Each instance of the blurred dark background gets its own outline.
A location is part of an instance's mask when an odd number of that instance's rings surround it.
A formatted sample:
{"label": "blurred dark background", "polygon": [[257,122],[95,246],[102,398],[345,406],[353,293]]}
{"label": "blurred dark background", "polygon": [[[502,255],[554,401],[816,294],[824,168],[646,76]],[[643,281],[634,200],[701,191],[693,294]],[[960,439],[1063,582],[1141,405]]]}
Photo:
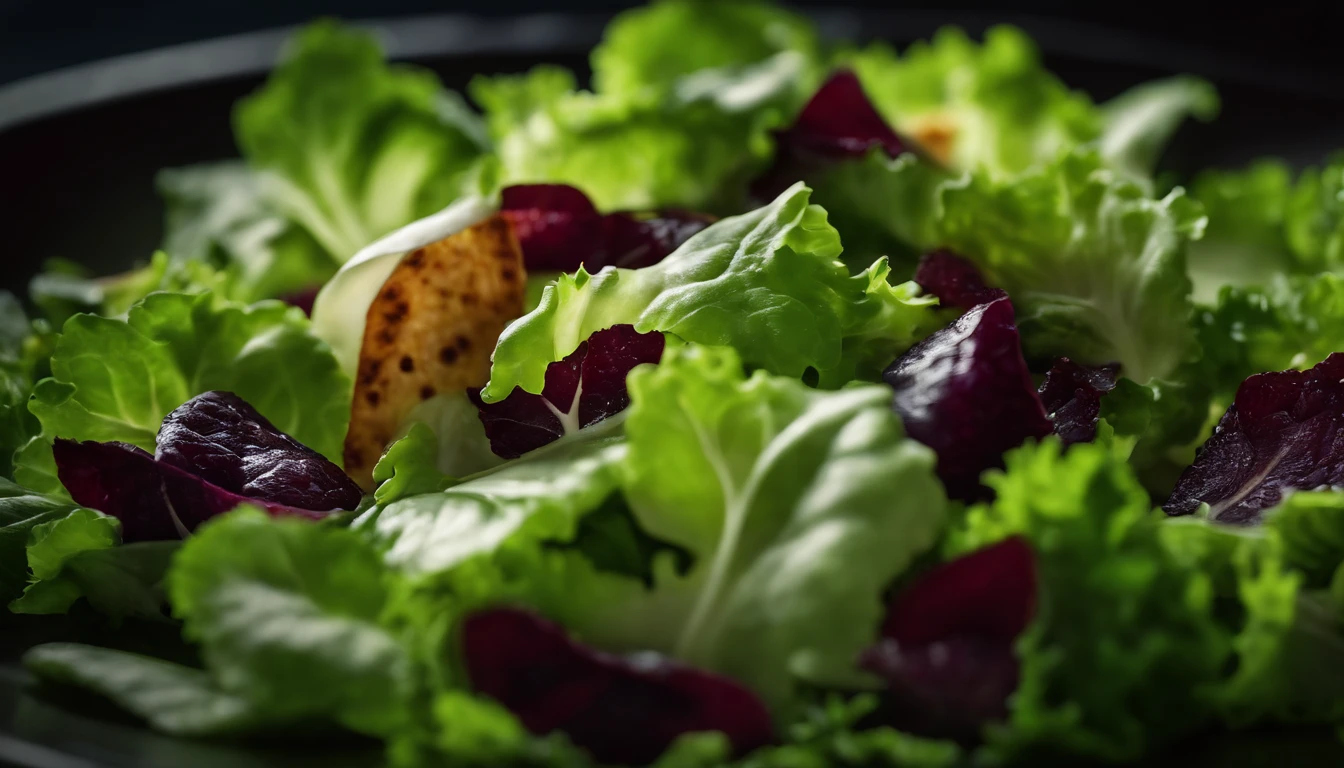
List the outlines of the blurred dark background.
{"label": "blurred dark background", "polygon": [[[83,1],[0,0],[0,83],[65,66],[166,45],[297,23],[321,14],[363,18],[442,12],[501,14],[570,11],[607,13],[639,3],[616,0],[363,0],[145,0],[132,4]],[[1043,2],[1039,1],[945,3],[854,0],[847,2],[801,2],[794,5],[821,7],[850,6],[884,10],[928,10],[953,16],[970,11],[1005,17],[1032,15],[1084,21],[1144,34],[1153,44],[1174,47],[1196,45],[1217,50],[1223,55],[1269,57],[1329,73],[1344,73],[1344,57],[1338,56],[1338,33],[1344,18],[1344,3],[1326,0],[1278,0],[1268,3],[1246,4],[1146,0],[1118,3]]]}
{"label": "blurred dark background", "polygon": [[[259,86],[286,33],[245,34],[290,27],[320,16],[384,21],[417,16],[415,21],[377,25],[396,55],[433,68],[450,88],[462,88],[474,74],[521,71],[543,60],[586,71],[587,53],[612,13],[642,3],[619,0],[188,0],[147,0],[119,7],[90,0],[0,0],[0,220],[6,227],[2,286],[20,292],[48,257],[69,257],[107,275],[146,259],[161,241],[163,208],[153,186],[158,169],[237,156],[229,118],[234,101]],[[954,23],[977,35],[996,22],[1016,23],[1038,41],[1047,65],[1067,83],[1103,101],[1144,80],[1186,72],[1204,76],[1217,84],[1224,106],[1217,122],[1184,125],[1162,163],[1177,182],[1202,167],[1240,165],[1260,155],[1274,154],[1299,164],[1315,163],[1344,141],[1344,58],[1338,55],[1338,31],[1344,27],[1344,1],[1283,0],[1252,6],[1145,0],[1102,4],[1067,2],[898,2],[805,0],[789,3],[818,17],[824,34],[863,42],[878,36],[901,46]],[[507,17],[546,14],[521,24]],[[433,14],[462,14],[458,17],[424,20]],[[173,46],[166,54],[137,55]],[[94,63],[121,57],[109,66]]]}

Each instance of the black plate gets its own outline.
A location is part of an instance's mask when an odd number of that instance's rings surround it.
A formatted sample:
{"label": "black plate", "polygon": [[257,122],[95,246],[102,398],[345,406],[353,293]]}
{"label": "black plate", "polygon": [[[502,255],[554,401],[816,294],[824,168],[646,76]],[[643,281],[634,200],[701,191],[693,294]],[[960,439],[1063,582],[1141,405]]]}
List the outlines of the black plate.
{"label": "black plate", "polygon": [[[161,239],[161,209],[152,185],[159,168],[236,156],[229,117],[233,102],[259,85],[290,30],[277,30],[160,50],[58,72],[0,88],[0,221],[4,221],[4,286],[21,293],[44,259],[59,256],[77,260],[107,274],[146,259]],[[1260,155],[1277,154],[1299,164],[1315,162],[1344,141],[1344,92],[1319,71],[1294,68],[1273,57],[1239,49],[1234,54],[1142,38],[1133,34],[1046,18],[910,12],[848,12],[830,10],[813,13],[827,36],[861,41],[879,36],[899,44],[927,36],[942,24],[955,23],[976,34],[997,21],[1018,24],[1039,41],[1049,66],[1071,85],[1105,99],[1142,80],[1186,71],[1213,79],[1223,96],[1223,115],[1216,123],[1184,127],[1165,159],[1166,167],[1182,175],[1202,167],[1238,165]],[[27,768],[183,768],[378,765],[380,750],[368,742],[323,738],[254,745],[208,745],[171,739],[148,732],[96,702],[63,692],[31,692],[16,655],[36,637],[88,637],[113,642],[102,630],[56,620],[16,625],[0,620],[0,763]],[[605,16],[553,15],[487,19],[443,15],[369,23],[394,57],[419,62],[436,70],[450,87],[461,88],[474,74],[518,71],[545,60],[585,71],[587,50],[599,39]],[[1344,765],[1344,752],[1334,737],[1288,731],[1254,743],[1225,738],[1195,743],[1151,765],[1276,767]]]}

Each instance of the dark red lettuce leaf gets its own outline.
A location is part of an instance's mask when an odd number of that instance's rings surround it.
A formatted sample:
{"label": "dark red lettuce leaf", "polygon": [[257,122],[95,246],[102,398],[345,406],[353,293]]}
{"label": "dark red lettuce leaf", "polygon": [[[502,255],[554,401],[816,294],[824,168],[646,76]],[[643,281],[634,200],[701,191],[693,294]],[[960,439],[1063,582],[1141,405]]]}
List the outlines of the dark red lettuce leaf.
{"label": "dark red lettuce leaf", "polygon": [[895,391],[893,405],[910,436],[934,449],[938,457],[938,473],[951,497],[969,501],[986,495],[979,479],[983,470],[1002,466],[1002,454],[1030,438],[1047,436],[1052,430],[1024,361],[1012,305],[1006,297],[973,307],[950,325],[915,345],[887,368],[882,377]]}
{"label": "dark red lettuce leaf", "polygon": [[943,306],[959,308],[964,311],[1007,295],[1003,289],[988,286],[978,268],[970,261],[946,249],[939,249],[922,256],[913,278],[926,293],[936,296]]}
{"label": "dark red lettuce leaf", "polygon": [[1293,370],[1252,375],[1243,382],[1233,402],[1189,468],[1181,476],[1163,509],[1170,515],[1193,514],[1203,502],[1211,505],[1210,517],[1225,523],[1250,524],[1259,522],[1262,511],[1278,504],[1286,490],[1304,490],[1344,484],[1344,353],[1334,353],[1309,371]]}
{"label": "dark red lettuce leaf", "polygon": [[229,511],[244,503],[255,505],[274,516],[296,516],[320,520],[327,512],[300,509],[234,493],[181,469],[156,460],[151,454],[135,446],[122,443],[79,442],[57,438],[53,446],[59,477],[75,502],[117,518],[121,524],[124,543],[180,539],[207,519]]}
{"label": "dark red lettuce leaf", "polygon": [[641,363],[656,363],[661,359],[665,344],[665,337],[659,332],[637,333],[631,325],[618,325],[594,333],[567,357],[548,366],[543,391],[539,394],[530,394],[517,387],[501,402],[489,404],[483,402],[476,391],[469,391],[494,453],[504,458],[514,458],[622,411],[630,402],[624,379],[630,370]]}
{"label": "dark red lettuce leaf", "polygon": [[317,296],[320,292],[322,285],[316,285],[281,296],[280,300],[289,305],[299,307],[307,316],[311,317],[315,301]]}
{"label": "dark red lettuce leaf", "polygon": [[896,726],[930,736],[973,739],[983,724],[1007,717],[1007,699],[1017,687],[1019,666],[1012,647],[1036,613],[1038,586],[1034,555],[1024,538],[1013,537],[935,568],[919,578],[892,602],[878,643],[861,654],[859,665],[885,680],[889,688],[882,714]]}
{"label": "dark red lettuce leaf", "polygon": [[571,640],[561,628],[529,612],[513,609],[495,609],[470,615],[462,624],[462,654],[472,688],[502,703],[534,734],[561,732],[603,764],[643,765],[657,758],[680,735],[702,731],[722,731],[738,755],[772,742],[773,730],[768,710],[752,693],[731,680],[650,653],[624,658],[602,653]]}
{"label": "dark red lettuce leaf", "polygon": [[1066,444],[1091,441],[1095,439],[1101,408],[1102,397],[1115,388],[1119,375],[1120,365],[1084,366],[1062,356],[1046,375],[1039,392],[1043,405],[1054,426],[1055,431]]}
{"label": "dark red lettuce leaf", "polygon": [[244,400],[229,392],[212,391],[195,397],[173,411],[164,420],[157,438],[156,458],[161,462],[195,475],[229,492],[288,506],[312,510],[355,509],[362,497],[362,491],[337,465],[279,430]]}
{"label": "dark red lettuce leaf", "polygon": [[889,127],[867,97],[858,78],[852,71],[841,70],[834,73],[813,96],[790,128],[776,133],[776,154],[772,166],[752,183],[751,196],[759,201],[772,200],[785,189],[836,162],[862,157],[874,148],[880,148],[892,158],[915,147]]}
{"label": "dark red lettuce leaf", "polygon": [[577,188],[558,184],[507,186],[502,192],[501,212],[512,224],[523,252],[525,268],[532,272],[572,272],[582,266],[592,273],[609,266],[635,269],[656,264],[712,221],[711,217],[685,211],[671,210],[648,214],[624,212],[600,214],[586,196]]}

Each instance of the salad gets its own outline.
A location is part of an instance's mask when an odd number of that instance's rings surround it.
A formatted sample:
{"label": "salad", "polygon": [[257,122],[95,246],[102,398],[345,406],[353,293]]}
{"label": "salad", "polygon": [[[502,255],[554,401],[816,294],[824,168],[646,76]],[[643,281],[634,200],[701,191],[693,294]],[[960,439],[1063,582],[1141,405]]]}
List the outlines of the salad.
{"label": "salad", "polygon": [[953,28],[903,50],[823,41],[805,18],[767,4],[665,0],[617,16],[592,54],[591,87],[557,66],[474,79],[464,98],[416,67],[386,62],[370,34],[327,20],[300,31],[266,84],[235,107],[239,161],[163,170],[164,248],[131,272],[97,277],[58,261],[31,284],[31,304],[0,296],[0,553],[9,633],[75,625],[84,640],[31,643],[23,662],[39,682],[94,693],[164,734],[214,740],[358,734],[384,744],[389,766],[1013,766],[1136,762],[1205,739],[1296,730],[1338,750],[1344,687],[1344,158],[1299,171],[1273,159],[1180,180],[1157,171],[1164,144],[1183,121],[1215,118],[1216,90],[1193,76],[1146,83],[1103,105],[1061,83],[1020,30],[996,27],[978,41]]}

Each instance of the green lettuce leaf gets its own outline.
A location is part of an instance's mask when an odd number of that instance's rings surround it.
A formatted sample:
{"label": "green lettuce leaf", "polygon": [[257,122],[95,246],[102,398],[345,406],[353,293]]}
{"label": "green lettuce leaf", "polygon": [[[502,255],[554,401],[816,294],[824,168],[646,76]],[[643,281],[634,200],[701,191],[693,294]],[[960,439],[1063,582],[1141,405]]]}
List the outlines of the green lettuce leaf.
{"label": "green lettuce leaf", "polygon": [[1011,699],[1008,722],[988,728],[989,750],[1009,757],[1039,747],[1116,761],[1133,759],[1206,723],[1214,714],[1206,692],[1218,681],[1232,653],[1231,632],[1217,621],[1212,576],[1164,541],[1161,512],[1154,512],[1131,469],[1104,444],[1078,444],[1067,450],[1054,438],[1008,453],[1005,470],[988,473],[985,480],[997,493],[995,502],[972,508],[946,538],[947,555],[963,554],[1015,534],[1027,537],[1037,555],[1040,586],[1038,614],[1016,647],[1022,665],[1019,689]]}
{"label": "green lettuce leaf", "polygon": [[[637,94],[650,90],[666,93],[674,90],[683,76],[710,69],[729,69],[753,64],[785,52],[794,52],[818,68],[821,44],[815,30],[806,18],[774,5],[758,1],[721,3],[704,0],[661,0],[645,7],[623,12],[606,27],[603,40],[591,55],[594,89],[601,94]],[[798,83],[801,90],[810,91],[816,84],[814,75],[811,83]]]}
{"label": "green lettuce leaf", "polygon": [[977,45],[957,28],[943,28],[928,42],[914,43],[900,57],[884,43],[842,55],[839,62],[855,69],[874,104],[896,130],[914,138],[934,156],[956,169],[981,171],[992,176],[1016,174],[1053,159],[1063,151],[1100,137],[1103,118],[1086,95],[1069,89],[1043,67],[1036,45],[1017,28],[998,26],[987,31],[983,45]]}
{"label": "green lettuce leaf", "polygon": [[28,410],[27,404],[40,369],[46,367],[47,334],[35,328],[29,321],[18,299],[7,291],[0,291],[0,477],[7,478],[13,475],[13,454],[40,431],[40,425]]}
{"label": "green lettuce leaf", "polygon": [[1196,355],[1191,319],[1190,282],[1186,274],[1185,245],[1201,235],[1205,222],[1199,205],[1178,190],[1159,200],[1149,199],[1140,186],[1104,167],[1095,152],[1077,152],[1049,166],[1001,183],[978,173],[942,187],[942,212],[938,223],[943,242],[981,267],[989,283],[1006,289],[1013,300],[1026,353],[1030,358],[1047,359],[1062,356],[1093,364],[1120,362],[1123,375],[1140,383],[1171,377],[1180,365]]}
{"label": "green lettuce leaf", "polygon": [[98,612],[114,620],[131,617],[162,621],[164,598],[161,583],[178,542],[147,542],[121,545],[120,524],[115,519],[89,509],[78,509],[59,519],[33,526],[26,550],[31,579],[22,596],[10,603],[12,612],[23,614],[64,614],[82,597]]}
{"label": "green lettuce leaf", "polygon": [[1344,562],[1344,491],[1334,490],[1291,493],[1276,507],[1267,513],[1265,525],[1276,532],[1283,543],[1285,561],[1303,573],[1305,586],[1313,588],[1328,587]]}
{"label": "green lettuce leaf", "polygon": [[456,197],[464,173],[483,150],[482,130],[475,116],[428,71],[404,65],[388,65],[372,36],[323,20],[303,29],[264,87],[238,104],[235,113],[235,135],[251,168],[269,172],[261,178],[269,204],[307,231],[337,266],[382,235],[444,207]]}
{"label": "green lettuce leaf", "polygon": [[1325,166],[1307,168],[1299,176],[1284,213],[1285,234],[1289,245],[1304,271],[1310,274],[1323,271],[1344,272],[1344,153],[1335,155]]}
{"label": "green lettuce leaf", "polygon": [[575,78],[569,71],[544,64],[526,74],[475,78],[470,85],[471,96],[483,108],[502,168],[502,183],[566,183],[582,189],[600,210],[677,207],[712,212],[741,211],[748,182],[768,159],[772,143],[767,132],[786,118],[779,102],[793,92],[798,73],[798,58],[787,57],[735,73],[722,73],[689,84],[683,94],[667,98],[655,92],[614,95],[575,90]]}
{"label": "green lettuce leaf", "polygon": [[785,376],[802,376],[809,367],[817,370],[824,385],[837,386],[858,374],[874,377],[881,369],[857,370],[859,362],[887,364],[929,330],[931,300],[918,298],[913,285],[892,289],[885,283],[885,266],[879,263],[871,272],[853,276],[836,258],[841,252],[839,237],[819,206],[809,205],[810,189],[798,183],[762,209],[719,221],[693,237],[658,265],[638,270],[605,269],[592,276],[582,269],[547,288],[539,308],[513,323],[503,332],[495,352],[490,382],[481,394],[488,403],[505,398],[516,385],[533,394],[542,391],[546,365],[567,355],[595,331],[619,324],[632,324],[639,332],[664,331],[692,343],[733,346],[747,363]]}
{"label": "green lettuce leaf", "polygon": [[373,479],[378,485],[374,495],[377,504],[384,505],[411,496],[442,491],[456,484],[457,480],[439,471],[437,459],[438,439],[434,431],[423,423],[417,423],[412,426],[407,435],[391,445],[373,469]]}
{"label": "green lettuce leaf", "polygon": [[1206,374],[1223,401],[1227,403],[1246,377],[1260,372],[1310,368],[1338,349],[1344,336],[1344,275],[1325,273],[1312,277],[1277,278],[1265,287],[1236,288],[1229,286],[1222,290],[1214,307],[1200,311],[1197,316],[1199,338],[1204,350]]}
{"label": "green lettuce leaf", "polygon": [[409,659],[397,639],[379,625],[389,594],[388,576],[376,551],[358,535],[343,528],[297,520],[275,520],[254,509],[242,509],[205,523],[182,547],[168,576],[168,588],[175,615],[184,621],[186,637],[199,643],[206,666],[218,687],[278,721],[326,717],[362,733],[385,734],[394,731],[410,716],[407,709],[414,683]]}
{"label": "green lettuce leaf", "polygon": [[1205,237],[1191,244],[1189,250],[1189,267],[1194,287],[1194,299],[1201,304],[1215,304],[1224,285],[1240,288],[1268,285],[1278,274],[1296,271],[1295,260],[1286,240],[1285,217],[1293,182],[1288,165],[1276,160],[1261,160],[1240,171],[1206,170],[1196,176],[1190,187],[1192,196],[1203,204],[1209,220]]}
{"label": "green lettuce leaf", "polygon": [[1101,107],[1105,127],[1099,141],[1100,152],[1113,167],[1140,183],[1147,183],[1154,173],[1163,150],[1180,125],[1190,116],[1207,123],[1217,116],[1220,105],[1216,89],[1207,81],[1191,76],[1178,76],[1134,86]]}
{"label": "green lettuce leaf", "polygon": [[244,698],[221,691],[206,672],[167,661],[123,651],[72,643],[48,643],[32,648],[22,658],[28,671],[44,681],[82,687],[105,697],[162,732],[185,737],[219,736],[256,731],[268,723]]}
{"label": "green lettuce leaf", "polygon": [[208,294],[155,293],[132,307],[125,321],[80,314],[66,323],[51,360],[53,378],[39,382],[29,407],[42,424],[42,434],[19,451],[15,477],[24,486],[46,493],[62,493],[50,447],[55,438],[128,442],[151,451],[163,417],[194,395],[213,390],[232,391],[250,403],[280,429],[315,450],[338,460],[348,419],[350,385],[327,345],[313,336],[301,310],[270,301],[243,308]]}
{"label": "green lettuce leaf", "polygon": [[61,520],[76,509],[67,501],[36,494],[5,479],[0,479],[0,599],[7,603],[20,595],[28,581],[27,550],[30,533],[35,527]]}
{"label": "green lettuce leaf", "polygon": [[266,298],[277,298],[324,283],[335,272],[337,264],[306,231],[289,220],[265,197],[269,187],[262,174],[252,170],[238,160],[162,170],[155,181],[166,208],[163,248],[174,259],[205,263],[228,274],[234,298],[248,302]]}
{"label": "green lettuce leaf", "polygon": [[870,641],[882,614],[882,591],[933,541],[942,525],[945,497],[932,472],[934,458],[929,450],[905,437],[882,386],[862,387],[827,393],[760,372],[744,379],[740,359],[731,349],[689,347],[668,351],[659,366],[636,369],[628,379],[632,403],[626,423],[629,446],[622,486],[636,521],[652,536],[687,550],[696,562],[686,575],[676,573],[670,556],[655,564],[653,587],[589,609],[592,615],[568,625],[605,648],[660,650],[743,681],[784,713],[791,707],[797,679],[832,685],[868,685],[852,664],[856,653]]}

